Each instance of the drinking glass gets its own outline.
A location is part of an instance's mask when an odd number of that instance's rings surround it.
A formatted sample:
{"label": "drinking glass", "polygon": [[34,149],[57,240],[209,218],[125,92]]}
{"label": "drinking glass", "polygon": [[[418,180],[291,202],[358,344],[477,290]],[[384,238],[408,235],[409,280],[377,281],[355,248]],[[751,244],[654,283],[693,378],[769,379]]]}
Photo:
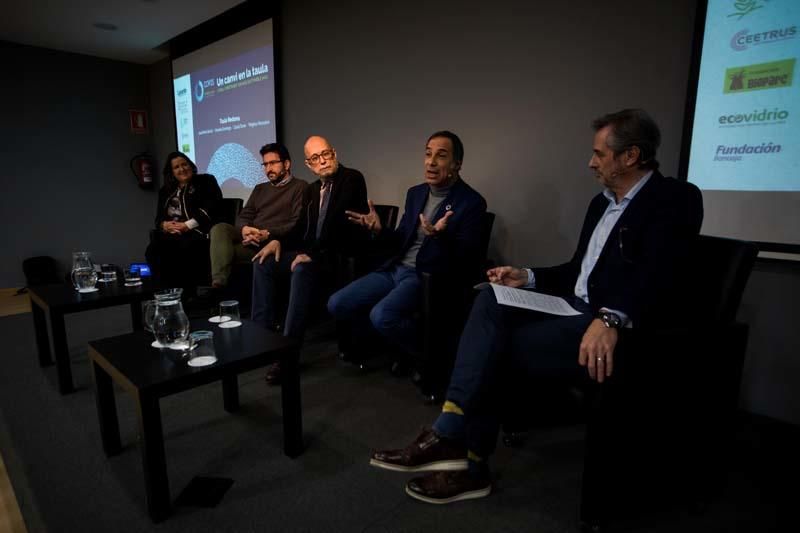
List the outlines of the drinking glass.
{"label": "drinking glass", "polygon": [[189,337],[188,365],[195,367],[206,366],[215,363],[217,359],[214,347],[213,332],[204,330],[192,332]]}
{"label": "drinking glass", "polygon": [[117,278],[116,267],[111,264],[102,264],[101,267],[100,277],[98,281],[102,283],[107,283],[116,282]]}
{"label": "drinking glass", "polygon": [[126,269],[124,272],[125,286],[132,287],[142,285],[139,269]]}
{"label": "drinking glass", "polygon": [[241,325],[239,310],[239,302],[235,300],[228,300],[220,302],[220,308],[219,319],[221,328],[233,328]]}

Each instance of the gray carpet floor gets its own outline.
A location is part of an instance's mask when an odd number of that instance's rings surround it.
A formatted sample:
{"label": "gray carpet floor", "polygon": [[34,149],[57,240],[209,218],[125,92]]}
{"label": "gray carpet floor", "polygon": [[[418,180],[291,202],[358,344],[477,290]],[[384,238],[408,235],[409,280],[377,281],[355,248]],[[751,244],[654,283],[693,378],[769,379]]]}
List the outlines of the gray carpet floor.
{"label": "gray carpet floor", "polygon": [[[439,408],[423,405],[415,387],[407,380],[392,377],[383,367],[364,373],[336,360],[331,324],[320,324],[311,330],[303,350],[302,383],[305,453],[294,460],[283,455],[279,388],[265,386],[262,371],[240,375],[241,412],[231,415],[223,411],[221,385],[213,384],[161,400],[170,491],[174,499],[195,475],[231,478],[235,482],[216,508],[176,507],[168,520],[155,526],[147,518],[135,413],[131,399],[119,389],[116,397],[124,452],[108,459],[102,451],[86,348],[89,339],[131,331],[127,306],[67,316],[67,331],[77,392],[66,396],[58,395],[54,368],[38,368],[31,315],[0,318],[0,447],[29,531],[71,532],[206,531],[255,532],[274,531],[411,532],[534,531],[543,533],[577,531],[583,444],[582,425],[539,429],[530,435],[525,447],[510,450],[501,444],[491,462],[496,482],[491,497],[439,507],[417,502],[404,495],[403,485],[410,476],[369,467],[370,449],[405,445],[424,424],[434,421]],[[623,529],[639,531],[778,531],[783,493],[774,487],[784,477],[796,485],[795,473],[782,467],[782,453],[796,456],[797,444],[749,422],[742,427],[736,446],[742,452],[742,463],[732,466],[731,478],[724,493],[700,515],[678,510],[624,525]]]}

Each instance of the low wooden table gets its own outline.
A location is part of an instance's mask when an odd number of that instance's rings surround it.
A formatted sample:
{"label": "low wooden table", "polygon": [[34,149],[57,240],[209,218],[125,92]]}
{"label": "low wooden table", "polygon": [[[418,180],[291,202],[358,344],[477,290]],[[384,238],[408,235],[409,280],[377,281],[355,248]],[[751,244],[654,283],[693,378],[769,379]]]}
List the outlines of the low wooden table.
{"label": "low wooden table", "polygon": [[203,367],[190,367],[178,351],[154,349],[150,345],[154,336],[143,331],[89,342],[89,352],[96,389],[96,401],[103,447],[107,456],[115,456],[121,449],[119,426],[112,380],[118,383],[135,399],[138,414],[147,509],[152,521],[158,522],[166,518],[170,511],[171,503],[167,474],[159,400],[163,397],[216,381],[222,380],[224,409],[231,413],[239,408],[238,374],[261,367],[275,361],[281,361],[282,410],[285,454],[291,458],[302,454],[302,420],[299,373],[299,342],[279,335],[245,319],[241,327],[226,329],[218,327],[203,320],[192,321],[192,330],[213,330],[217,363]]}
{"label": "low wooden table", "polygon": [[143,330],[141,301],[152,298],[153,290],[148,280],[138,287],[126,287],[121,281],[104,284],[98,283],[98,291],[91,293],[78,293],[71,284],[58,284],[29,287],[32,311],[40,366],[44,367],[54,364],[51,355],[47,327],[46,312],[50,319],[51,329],[60,394],[66,394],[74,391],[64,318],[66,314],[126,304],[130,304],[133,330]]}

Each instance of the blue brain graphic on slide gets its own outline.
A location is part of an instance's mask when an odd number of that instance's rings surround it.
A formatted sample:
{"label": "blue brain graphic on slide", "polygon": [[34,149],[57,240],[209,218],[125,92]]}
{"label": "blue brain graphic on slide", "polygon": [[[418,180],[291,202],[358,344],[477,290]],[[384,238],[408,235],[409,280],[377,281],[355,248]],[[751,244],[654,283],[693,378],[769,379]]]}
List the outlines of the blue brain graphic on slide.
{"label": "blue brain graphic on slide", "polygon": [[226,143],[217,149],[210,159],[207,169],[207,173],[215,175],[220,185],[224,185],[229,180],[238,180],[243,186],[253,189],[263,178],[259,160],[247,149],[240,144],[232,143]]}

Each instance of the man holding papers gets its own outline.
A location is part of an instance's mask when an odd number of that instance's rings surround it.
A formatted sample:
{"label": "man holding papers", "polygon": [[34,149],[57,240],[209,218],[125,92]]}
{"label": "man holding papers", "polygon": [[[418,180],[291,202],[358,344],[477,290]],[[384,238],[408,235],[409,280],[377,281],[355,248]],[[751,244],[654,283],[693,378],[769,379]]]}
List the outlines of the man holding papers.
{"label": "man holding papers", "polygon": [[[657,125],[644,110],[628,109],[598,118],[592,125],[595,133],[589,166],[604,189],[590,203],[574,255],[569,262],[554,267],[524,269],[504,265],[486,272],[493,287],[483,289],[476,300],[460,341],[457,358],[442,412],[431,429],[426,429],[405,449],[374,452],[370,464],[386,469],[409,472],[433,472],[407,482],[406,493],[422,501],[438,504],[486,496],[492,491],[487,458],[493,452],[499,429],[499,412],[494,394],[502,385],[497,367],[508,364],[531,376],[553,376],[581,372],[600,382],[612,374],[619,327],[643,327],[664,321],[681,303],[676,295],[687,274],[688,255],[702,223],[702,197],[693,184],[661,176],[655,156],[661,138]],[[514,288],[534,289],[560,298],[537,297],[524,290],[514,295]]]}

